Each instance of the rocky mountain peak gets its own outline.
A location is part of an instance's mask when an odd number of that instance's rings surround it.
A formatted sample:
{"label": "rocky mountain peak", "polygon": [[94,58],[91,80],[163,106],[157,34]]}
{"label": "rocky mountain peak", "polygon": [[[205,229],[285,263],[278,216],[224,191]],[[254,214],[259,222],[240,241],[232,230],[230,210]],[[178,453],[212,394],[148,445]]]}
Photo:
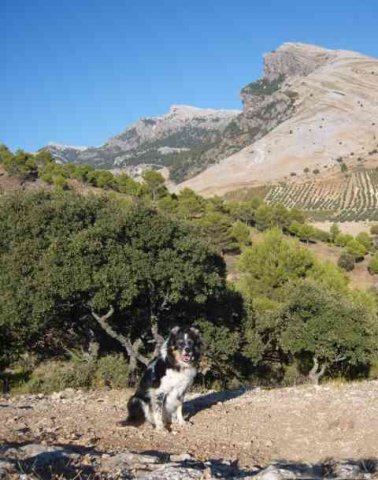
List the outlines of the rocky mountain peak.
{"label": "rocky mountain peak", "polygon": [[306,76],[315,70],[333,59],[338,55],[338,51],[330,50],[313,45],[298,43],[285,43],[276,50],[268,53],[264,55],[264,78],[271,82],[283,75],[286,77],[293,77]]}

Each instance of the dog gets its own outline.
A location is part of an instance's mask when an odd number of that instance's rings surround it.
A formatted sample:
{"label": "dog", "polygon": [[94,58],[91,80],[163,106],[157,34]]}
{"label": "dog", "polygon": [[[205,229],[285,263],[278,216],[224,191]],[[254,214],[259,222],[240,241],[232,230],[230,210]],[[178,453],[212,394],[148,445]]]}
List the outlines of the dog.
{"label": "dog", "polygon": [[135,393],[127,403],[128,417],[121,425],[126,426],[139,426],[146,421],[150,423],[158,430],[169,429],[175,418],[180,426],[185,424],[182,410],[182,406],[185,394],[192,384],[196,376],[202,348],[201,336],[199,330],[194,327],[176,327],[171,330],[167,339],[163,344],[157,357],[150,362],[142,377],[139,385]]}

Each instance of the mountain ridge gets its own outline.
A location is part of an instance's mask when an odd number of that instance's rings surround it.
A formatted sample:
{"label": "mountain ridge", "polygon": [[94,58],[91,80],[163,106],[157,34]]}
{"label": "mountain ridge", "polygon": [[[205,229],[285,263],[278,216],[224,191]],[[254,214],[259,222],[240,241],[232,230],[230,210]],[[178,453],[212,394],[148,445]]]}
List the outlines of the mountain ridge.
{"label": "mountain ridge", "polygon": [[248,186],[280,181],[304,179],[303,170],[319,170],[320,174],[328,174],[324,169],[335,172],[339,166],[336,161],[340,157],[347,161],[355,154],[360,157],[375,147],[376,132],[374,119],[378,114],[378,60],[358,53],[346,50],[333,50],[301,43],[286,42],[277,49],[264,55],[263,74],[261,78],[245,86],[240,94],[244,110],[226,110],[204,109],[187,105],[173,105],[165,115],[143,118],[98,147],[77,147],[51,144],[46,147],[59,162],[91,163],[100,168],[120,169],[134,175],[146,168],[163,169],[169,175],[173,190],[189,187],[205,195],[222,194]]}
{"label": "mountain ridge", "polygon": [[[277,125],[272,128],[261,138],[251,142],[238,152],[212,166],[197,176],[182,183],[179,188],[189,187],[205,195],[222,194],[245,187],[272,182],[289,181],[291,175],[297,179],[309,179],[304,169],[319,170],[319,175],[327,175],[340,169],[339,159],[350,165],[357,157],[364,161],[369,150],[375,150],[378,132],[375,120],[378,114],[378,60],[356,53],[342,50],[332,51],[316,48],[315,54],[312,46],[310,46],[309,62],[303,67],[304,62],[298,63],[298,59],[303,57],[306,47],[302,44],[285,44],[275,52],[265,56],[264,75],[268,72],[269,77],[263,77],[259,85],[256,81],[250,89],[243,92],[244,117],[252,119],[263,102],[274,103],[283,95],[290,95],[293,100],[292,108]],[[274,92],[264,93],[264,87],[277,79],[279,74],[285,75]],[[282,66],[285,59],[284,70]],[[256,88],[260,86],[261,92]]]}

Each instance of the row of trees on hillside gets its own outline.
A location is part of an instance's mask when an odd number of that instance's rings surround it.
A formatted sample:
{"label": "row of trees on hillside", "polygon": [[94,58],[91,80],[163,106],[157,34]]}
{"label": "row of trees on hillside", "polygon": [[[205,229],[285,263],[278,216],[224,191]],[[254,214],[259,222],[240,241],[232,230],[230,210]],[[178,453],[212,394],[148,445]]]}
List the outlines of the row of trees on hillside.
{"label": "row of trees on hillside", "polygon": [[[210,383],[219,377],[223,385],[247,382],[257,378],[266,383],[309,375],[315,380],[323,373],[353,377],[367,372],[378,358],[377,299],[374,293],[355,292],[348,287],[346,275],[334,265],[321,263],[295,239],[285,237],[279,228],[268,229],[259,243],[244,246],[239,263],[240,281],[237,288],[227,283],[225,263],[219,252],[219,245],[209,240],[215,231],[205,229],[202,221],[210,215],[224,215],[238,222],[250,215],[248,222],[256,222],[256,211],[263,205],[228,205],[228,214],[219,212],[225,205],[220,199],[205,202],[204,211],[184,221],[148,205],[129,203],[105,196],[81,196],[72,192],[41,191],[34,193],[21,192],[0,197],[0,361],[2,368],[15,361],[24,351],[33,352],[41,360],[65,356],[67,352],[84,345],[88,350],[94,340],[99,346],[99,354],[125,349],[130,364],[131,376],[147,362],[159,342],[174,324],[197,323],[203,331],[209,368],[205,377]],[[193,199],[193,193],[185,192],[184,197]]]}

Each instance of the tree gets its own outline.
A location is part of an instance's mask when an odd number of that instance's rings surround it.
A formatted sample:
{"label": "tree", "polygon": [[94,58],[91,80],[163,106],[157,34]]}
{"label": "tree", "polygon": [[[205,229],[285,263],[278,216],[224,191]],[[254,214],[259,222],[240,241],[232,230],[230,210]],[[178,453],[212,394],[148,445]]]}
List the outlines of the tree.
{"label": "tree", "polygon": [[203,217],[196,221],[196,224],[199,225],[204,235],[206,236],[217,251],[223,253],[228,251],[232,251],[239,248],[237,239],[235,238],[230,218],[224,214],[210,211],[206,213]]}
{"label": "tree", "polygon": [[231,230],[231,237],[235,238],[240,247],[250,246],[251,242],[251,235],[249,227],[244,223],[240,221],[237,221],[232,225]]}
{"label": "tree", "polygon": [[[6,351],[16,355],[23,349],[33,350],[42,355],[64,353],[66,331],[73,330],[80,339],[80,345],[85,345],[89,330],[94,329],[103,345],[110,341],[97,327],[106,325],[133,346],[136,341],[144,356],[151,352],[151,347],[161,335],[165,335],[173,324],[190,322],[199,317],[210,319],[207,304],[227,294],[224,260],[199,236],[197,229],[169,218],[143,206],[120,208],[120,204],[106,197],[92,196],[82,197],[71,192],[65,193],[40,192],[10,195],[0,199],[0,299],[2,306],[0,313],[0,324],[7,340],[1,346],[4,363],[10,361],[5,359]],[[93,313],[105,322],[93,321]],[[53,337],[54,345],[48,345]]]}
{"label": "tree", "polygon": [[265,204],[261,204],[257,209],[255,215],[256,228],[260,230],[260,231],[264,231],[270,228],[274,225],[273,213],[273,209],[269,206]]}
{"label": "tree", "polygon": [[4,168],[8,173],[10,175],[17,176],[24,180],[28,178],[34,179],[37,174],[37,164],[34,158],[34,155],[27,153],[22,150],[18,150],[13,154],[4,146],[2,146],[2,150],[0,152],[1,157]]}
{"label": "tree", "polygon": [[330,231],[331,239],[332,243],[335,243],[336,238],[341,234],[341,231],[339,227],[336,223],[333,223],[331,227],[330,226]]}
{"label": "tree", "polygon": [[250,225],[255,225],[255,217],[257,208],[265,203],[263,201],[260,197],[254,197],[250,199],[245,201],[228,201],[226,204],[226,208],[228,212],[234,220],[239,220]]}
{"label": "tree", "polygon": [[363,245],[367,251],[371,250],[372,246],[372,240],[368,233],[364,232],[360,232],[356,237],[356,239],[359,243]]}
{"label": "tree", "polygon": [[367,251],[366,247],[358,241],[354,239],[348,242],[346,246],[346,251],[355,258],[356,261],[361,261],[364,257],[366,255]]}
{"label": "tree", "polygon": [[350,242],[355,239],[351,236],[353,235],[340,233],[335,237],[334,242],[337,246],[341,246],[344,247]]}
{"label": "tree", "polygon": [[301,224],[295,221],[290,224],[288,230],[296,236],[302,241],[304,241],[308,244],[310,241],[314,241],[317,236],[318,232],[314,227],[308,224]]}
{"label": "tree", "polygon": [[350,366],[360,364],[367,364],[378,357],[378,330],[375,316],[362,303],[354,304],[346,298],[331,292],[326,288],[309,281],[304,281],[293,289],[286,304],[278,314],[279,343],[282,350],[300,359],[311,380],[318,382],[320,377],[327,371],[337,370],[342,372],[342,365]]}
{"label": "tree", "polygon": [[349,253],[347,252],[343,252],[340,256],[338,260],[337,265],[341,268],[347,271],[351,271],[354,269],[355,265],[355,257]]}
{"label": "tree", "polygon": [[192,190],[188,188],[184,188],[184,189],[180,191],[177,197],[178,204],[177,209],[177,213],[180,218],[191,219],[197,219],[203,216],[206,206],[206,202],[204,198],[198,195]]}
{"label": "tree", "polygon": [[161,173],[160,173],[155,170],[148,170],[143,173],[142,177],[147,186],[148,190],[152,197],[152,202],[155,203],[160,197],[164,196],[167,192],[165,185],[165,180]]}
{"label": "tree", "polygon": [[241,272],[245,274],[242,281],[242,288],[248,298],[252,298],[256,295],[263,295],[272,299],[281,300],[282,289],[287,283],[304,277],[309,274],[311,269],[315,263],[315,259],[311,252],[300,246],[297,240],[291,239],[286,240],[281,232],[277,229],[272,229],[265,234],[262,241],[253,245],[249,248],[245,249],[240,258],[238,267]]}

